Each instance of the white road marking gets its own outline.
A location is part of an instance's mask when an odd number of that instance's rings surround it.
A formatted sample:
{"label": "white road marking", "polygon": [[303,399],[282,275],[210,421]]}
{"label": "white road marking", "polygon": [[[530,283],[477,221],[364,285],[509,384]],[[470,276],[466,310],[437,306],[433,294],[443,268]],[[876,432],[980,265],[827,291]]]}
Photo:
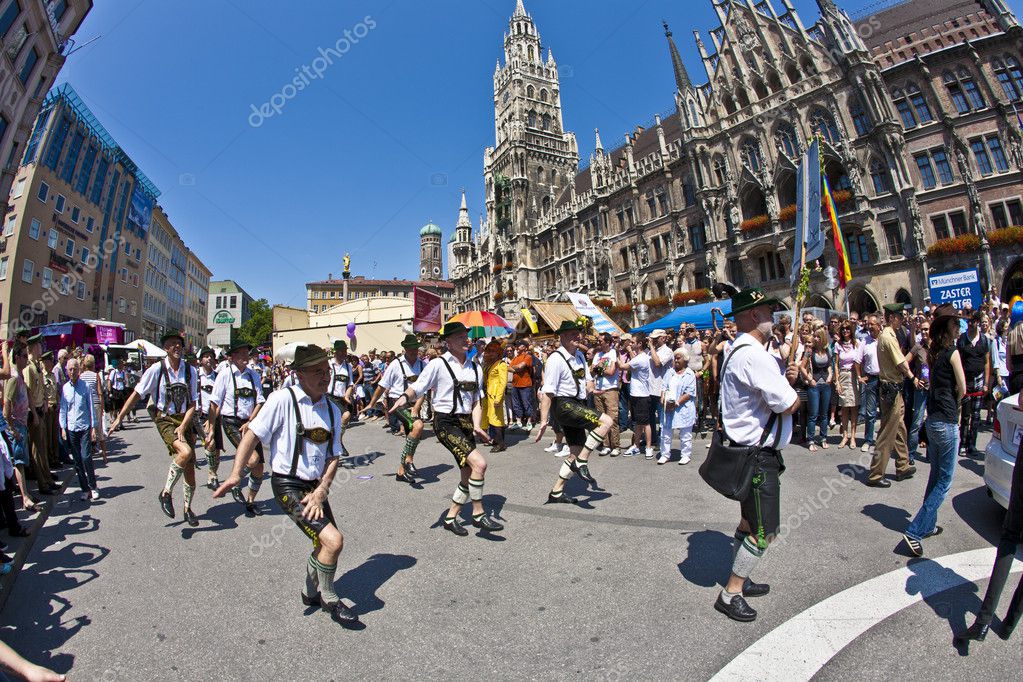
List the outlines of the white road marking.
{"label": "white road marking", "polygon": [[[887,618],[924,599],[964,584],[989,578],[995,556],[996,548],[985,548],[931,559],[913,560],[910,565],[855,585],[812,606],[771,631],[741,653],[714,676],[711,680],[809,680],[840,651],[862,634]],[[1023,571],[1023,562],[1015,560],[1012,567],[1012,573]]]}

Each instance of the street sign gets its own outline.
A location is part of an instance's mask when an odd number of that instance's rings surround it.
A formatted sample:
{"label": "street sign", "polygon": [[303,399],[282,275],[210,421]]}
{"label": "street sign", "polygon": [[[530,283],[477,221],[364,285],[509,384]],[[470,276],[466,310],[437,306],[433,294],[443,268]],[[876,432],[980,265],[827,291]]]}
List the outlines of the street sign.
{"label": "street sign", "polygon": [[230,311],[222,310],[216,313],[214,319],[214,324],[232,324],[235,322],[235,318],[231,315]]}
{"label": "street sign", "polygon": [[959,309],[963,308],[965,302],[969,301],[974,310],[979,309],[982,303],[982,295],[978,269],[974,269],[955,271],[930,275],[929,280],[930,299],[933,305],[938,305],[949,303]]}

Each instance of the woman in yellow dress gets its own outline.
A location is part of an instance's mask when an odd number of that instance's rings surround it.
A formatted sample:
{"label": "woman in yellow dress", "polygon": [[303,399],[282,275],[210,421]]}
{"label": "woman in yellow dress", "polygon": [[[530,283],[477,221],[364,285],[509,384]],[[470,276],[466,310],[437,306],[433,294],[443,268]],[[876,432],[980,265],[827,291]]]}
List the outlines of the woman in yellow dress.
{"label": "woman in yellow dress", "polygon": [[483,411],[481,424],[482,428],[487,430],[494,442],[491,452],[501,452],[506,450],[505,439],[505,413],[504,402],[508,379],[508,366],[503,357],[501,341],[493,340],[485,346],[482,359],[485,384],[485,391],[481,401]]}

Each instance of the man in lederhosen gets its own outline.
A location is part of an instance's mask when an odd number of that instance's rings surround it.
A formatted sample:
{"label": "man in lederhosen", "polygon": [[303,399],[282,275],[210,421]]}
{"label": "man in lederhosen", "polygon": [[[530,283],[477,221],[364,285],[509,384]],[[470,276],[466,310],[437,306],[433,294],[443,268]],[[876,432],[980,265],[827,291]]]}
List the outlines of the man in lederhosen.
{"label": "man in lederhosen", "polygon": [[503,526],[488,517],[482,505],[483,491],[487,464],[483,455],[476,446],[476,438],[487,444],[491,439],[481,427],[482,409],[479,401],[483,387],[481,370],[466,356],[469,347],[468,330],[461,322],[449,322],[443,326],[440,337],[446,343],[447,351],[440,357],[430,361],[417,380],[402,393],[391,408],[391,413],[406,407],[431,390],[434,415],[434,430],[438,439],[452,454],[461,472],[461,480],[452,498],[452,503],[444,520],[444,528],[459,536],[469,535],[457,517],[462,506],[472,501],[472,524],[486,532],[503,530]]}
{"label": "man in lederhosen", "polygon": [[336,340],[333,346],[334,356],[330,363],[331,376],[328,391],[328,397],[338,406],[342,413],[342,426],[346,428],[354,411],[354,370],[348,359],[348,348],[346,342],[342,340]]}
{"label": "man in lederhosen", "polygon": [[576,472],[586,482],[597,485],[588,468],[588,459],[592,451],[600,447],[612,424],[611,418],[588,407],[586,403],[587,394],[593,390],[593,382],[585,356],[578,348],[582,330],[578,323],[565,320],[557,330],[561,346],[548,357],[544,369],[540,400],[540,427],[534,442],[539,442],[545,433],[552,408],[555,419],[564,431],[570,454],[561,462],[558,478],[548,496],[547,502],[577,504],[579,500],[564,494],[564,486]]}
{"label": "man in lederhosen", "polygon": [[[208,425],[218,420],[229,442],[237,448],[251,421],[257,415],[265,401],[259,375],[247,361],[251,345],[241,341],[228,349],[229,365],[222,371],[218,372],[210,398],[210,418]],[[243,465],[247,475],[248,498],[242,495],[240,484],[231,489],[232,495],[237,502],[244,505],[248,517],[257,516],[263,513],[255,504],[255,499],[262,482],[265,461],[262,446],[258,443]],[[207,432],[207,438],[212,437],[213,433]],[[236,457],[240,457],[240,451],[236,451]]]}
{"label": "man in lederhosen", "polygon": [[[418,352],[421,344],[415,334],[407,334],[402,343],[403,353],[389,363],[373,396],[363,413],[367,412],[373,408],[383,392],[387,391],[388,407],[392,406],[408,387],[417,380],[422,373],[425,365]],[[413,460],[416,449],[421,439],[424,423],[420,416],[420,411],[425,398],[424,393],[411,408],[405,407],[390,413],[391,417],[399,420],[406,434],[405,442],[396,474],[396,481],[414,484],[417,473]]]}
{"label": "man in lederhosen", "polygon": [[198,520],[190,508],[196,485],[194,439],[192,432],[193,418],[198,399],[197,372],[181,359],[185,341],[183,335],[177,332],[168,332],[160,339],[167,357],[149,367],[131,393],[111,426],[111,434],[120,428],[122,421],[138,400],[144,397],[152,397],[154,404],[154,422],[172,458],[165,486],[158,497],[163,513],[171,518],[175,517],[172,501],[172,491],[178,480],[184,476],[184,506],[183,517],[190,526],[198,526]]}
{"label": "man in lederhosen", "polygon": [[207,487],[214,489],[219,486],[218,471],[221,454],[224,450],[222,430],[219,418],[211,418],[210,401],[217,375],[214,365],[216,360],[216,351],[210,347],[205,347],[200,352],[200,366],[198,370],[200,391],[199,420],[200,432],[204,438],[204,447],[207,452],[207,461],[209,469]]}
{"label": "man in lederhosen", "polygon": [[296,373],[299,384],[276,391],[270,395],[241,438],[231,474],[215,492],[214,497],[221,497],[240,484],[246,461],[250,461],[260,442],[268,448],[271,473],[271,487],[277,504],[312,541],[313,550],[306,563],[306,577],[300,600],[306,606],[318,605],[340,624],[349,627],[359,625],[358,615],[337,596],[333,585],[344,538],[335,521],[327,498],[338,466],[338,457],[341,451],[341,411],[326,397],[331,375],[326,351],[312,344],[292,346],[284,359]]}
{"label": "man in lederhosen", "polygon": [[732,619],[743,622],[753,621],[757,615],[744,598],[767,595],[770,586],[752,582],[750,576],[780,528],[780,474],[785,470],[781,450],[791,441],[792,414],[800,409],[800,401],[793,387],[798,375],[798,364],[789,362],[783,375],[776,358],[764,348],[772,335],[774,307],[778,304],[777,299],[766,297],[758,288],[738,292],[732,299],[732,315],[740,335],[724,361],[720,379],[721,421],[724,441],[736,446],[757,447],[753,484],[746,499],[741,501],[741,520],[734,536],[731,574],[714,607]]}

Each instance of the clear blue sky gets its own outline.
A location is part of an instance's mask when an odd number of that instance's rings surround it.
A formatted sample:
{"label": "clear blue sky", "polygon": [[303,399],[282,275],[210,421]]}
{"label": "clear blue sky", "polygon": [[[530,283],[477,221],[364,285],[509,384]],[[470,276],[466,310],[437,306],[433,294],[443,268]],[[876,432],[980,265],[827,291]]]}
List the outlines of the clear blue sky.
{"label": "clear blue sky", "polygon": [[[254,296],[285,304],[304,306],[304,283],[340,273],[343,252],[351,252],[353,274],[386,278],[418,275],[418,229],[430,219],[443,227],[445,244],[456,221],[460,188],[465,187],[474,228],[482,208],[482,155],[494,141],[492,76],[515,0],[403,0],[332,2],[248,0],[98,0],[75,38],[80,43],[102,36],[70,57],[57,80],[70,82],[113,136],[163,192],[160,200],[177,229],[218,278],[233,278]],[[526,0],[525,4],[561,69],[565,127],[578,135],[582,159],[588,159],[597,126],[606,145],[673,106],[673,78],[661,18],[668,20],[694,82],[706,82],[691,34],[696,27],[710,47],[707,31],[718,24],[710,0]],[[319,48],[332,48],[346,33],[356,41],[314,80],[267,119],[253,113],[320,56]],[[811,0],[794,2],[808,26],[818,19],[817,5]],[[853,13],[871,3],[853,0],[843,5]]]}

